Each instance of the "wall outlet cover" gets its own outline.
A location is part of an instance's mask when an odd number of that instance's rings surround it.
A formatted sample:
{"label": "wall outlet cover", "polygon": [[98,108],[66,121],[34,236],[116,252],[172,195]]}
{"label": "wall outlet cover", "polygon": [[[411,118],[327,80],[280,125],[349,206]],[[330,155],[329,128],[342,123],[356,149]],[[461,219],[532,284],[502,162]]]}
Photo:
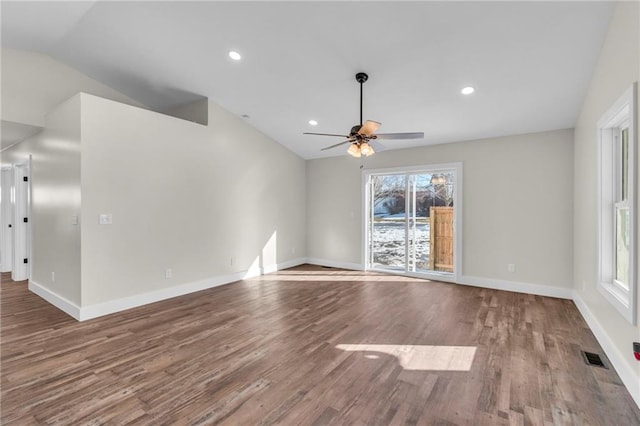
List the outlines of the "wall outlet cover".
{"label": "wall outlet cover", "polygon": [[108,225],[112,224],[112,214],[100,214],[99,219],[99,224],[104,225]]}

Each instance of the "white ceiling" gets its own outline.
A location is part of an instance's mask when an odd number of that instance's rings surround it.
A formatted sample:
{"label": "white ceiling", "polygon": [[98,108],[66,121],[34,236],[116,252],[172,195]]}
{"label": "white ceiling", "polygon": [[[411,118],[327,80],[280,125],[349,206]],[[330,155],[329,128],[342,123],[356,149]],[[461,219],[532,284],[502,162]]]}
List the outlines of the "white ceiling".
{"label": "white ceiling", "polygon": [[[206,96],[238,116],[249,115],[247,122],[306,159],[345,154],[343,148],[323,152],[319,150],[341,139],[301,135],[306,131],[346,134],[359,120],[359,87],[353,75],[364,70],[371,77],[365,85],[364,118],[383,122],[380,133],[425,131],[424,141],[388,141],[384,144],[391,149],[573,127],[614,7],[607,2],[350,2],[2,2],[2,46],[44,52],[155,109],[163,109]],[[233,62],[226,54],[233,48],[244,56],[241,62]],[[477,92],[467,97],[460,94],[461,87],[472,84]],[[307,125],[310,118],[319,121],[318,127]]]}

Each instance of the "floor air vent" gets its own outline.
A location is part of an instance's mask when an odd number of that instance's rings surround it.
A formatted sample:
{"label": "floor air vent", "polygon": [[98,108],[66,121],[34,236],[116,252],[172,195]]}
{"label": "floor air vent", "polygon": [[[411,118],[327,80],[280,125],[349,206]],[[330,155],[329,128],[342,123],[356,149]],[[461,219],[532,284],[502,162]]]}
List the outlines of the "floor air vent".
{"label": "floor air vent", "polygon": [[605,368],[608,368],[604,363],[598,354],[584,351],[581,352],[586,363],[587,364],[593,366]]}

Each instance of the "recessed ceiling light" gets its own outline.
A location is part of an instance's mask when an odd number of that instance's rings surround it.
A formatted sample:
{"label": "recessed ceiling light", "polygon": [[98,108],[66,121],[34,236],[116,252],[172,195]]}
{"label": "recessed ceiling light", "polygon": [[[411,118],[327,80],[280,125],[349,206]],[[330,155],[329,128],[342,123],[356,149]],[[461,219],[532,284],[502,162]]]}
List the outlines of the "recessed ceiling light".
{"label": "recessed ceiling light", "polygon": [[309,122],[308,123],[313,126],[315,126],[319,123],[315,120],[309,120]]}
{"label": "recessed ceiling light", "polygon": [[231,59],[238,61],[242,58],[240,54],[238,52],[234,51],[230,51],[228,54]]}
{"label": "recessed ceiling light", "polygon": [[465,87],[460,92],[465,95],[470,95],[470,94],[474,93],[475,89],[473,87],[469,86]]}

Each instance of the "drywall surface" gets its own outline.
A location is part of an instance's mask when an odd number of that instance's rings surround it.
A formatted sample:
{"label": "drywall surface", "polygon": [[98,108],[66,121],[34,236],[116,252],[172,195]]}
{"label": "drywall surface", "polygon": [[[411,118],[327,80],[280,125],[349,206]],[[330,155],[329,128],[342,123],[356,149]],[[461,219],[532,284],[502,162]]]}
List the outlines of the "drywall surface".
{"label": "drywall surface", "polygon": [[[31,157],[31,195],[32,273],[30,279],[51,292],[79,306],[81,297],[80,223],[73,225],[73,217],[80,215],[81,198],[80,185],[80,96],[77,95],[58,106],[46,117],[45,129],[41,133],[2,152],[2,164],[7,165],[21,163]],[[51,277],[55,271],[55,282]]]}
{"label": "drywall surface", "polygon": [[[463,162],[463,276],[569,288],[572,284],[572,244],[573,132],[569,130],[556,131],[382,152],[363,160],[364,170]],[[307,254],[309,258],[360,264],[363,250],[362,226],[363,218],[361,160],[346,155],[333,158],[307,161]],[[507,271],[507,264],[516,264],[516,270],[513,274]]]}
{"label": "drywall surface", "polygon": [[206,125],[208,124],[208,113],[209,103],[207,98],[199,100],[174,107],[162,112],[168,115],[201,124]]}
{"label": "drywall surface", "polygon": [[[575,198],[574,229],[574,285],[577,293],[608,337],[624,364],[616,367],[623,377],[625,370],[635,373],[636,389],[629,389],[636,394],[636,402],[640,397],[640,363],[633,358],[631,341],[640,341],[640,326],[631,324],[623,318],[613,306],[601,296],[597,288],[597,121],[634,81],[640,80],[640,47],[639,2],[621,2],[617,5],[575,128],[574,187]],[[638,292],[638,305],[640,307],[640,292]]]}
{"label": "drywall surface", "polygon": [[86,92],[132,105],[143,106],[140,103],[79,72],[48,56],[39,53],[3,48],[1,55],[2,106],[1,115],[2,120],[42,127],[45,123],[45,116],[58,105],[80,92]]}
{"label": "drywall surface", "polygon": [[[82,211],[83,221],[82,244],[82,307],[88,306],[262,267],[267,268],[305,255],[305,164],[303,160],[212,102],[209,106],[208,127],[89,95],[82,94]],[[112,214],[112,225],[99,225],[100,214]],[[171,278],[166,278],[166,269],[171,269]]]}

